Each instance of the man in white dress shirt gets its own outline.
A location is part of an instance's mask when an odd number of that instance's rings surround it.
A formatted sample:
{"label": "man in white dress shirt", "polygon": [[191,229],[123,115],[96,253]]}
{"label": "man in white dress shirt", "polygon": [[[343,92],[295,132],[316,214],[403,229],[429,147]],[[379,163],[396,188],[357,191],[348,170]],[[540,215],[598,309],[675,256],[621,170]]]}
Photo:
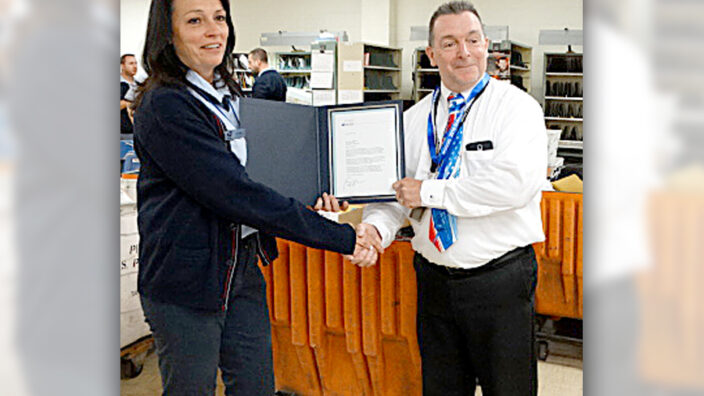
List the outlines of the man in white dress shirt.
{"label": "man in white dress shirt", "polygon": [[478,382],[484,395],[535,395],[537,391],[537,369],[533,325],[537,264],[531,244],[544,240],[540,209],[541,189],[547,170],[546,132],[540,106],[532,97],[508,83],[488,78],[486,71],[489,42],[476,9],[468,2],[450,2],[439,7],[430,20],[429,45],[426,52],[434,66],[438,66],[442,82],[434,94],[427,96],[404,114],[406,178],[393,184],[398,202],[368,205],[358,232],[376,234],[387,247],[407,217],[416,232],[412,242],[418,289],[418,337],[422,360],[423,395],[472,395]]}

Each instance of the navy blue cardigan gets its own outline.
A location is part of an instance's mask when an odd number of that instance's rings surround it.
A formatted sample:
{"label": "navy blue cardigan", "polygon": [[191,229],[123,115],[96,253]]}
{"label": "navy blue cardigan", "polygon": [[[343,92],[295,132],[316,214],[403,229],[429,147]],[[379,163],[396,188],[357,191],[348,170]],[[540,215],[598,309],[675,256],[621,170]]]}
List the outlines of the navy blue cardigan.
{"label": "navy blue cardigan", "polygon": [[237,244],[233,234],[238,233],[243,223],[259,230],[258,252],[265,263],[276,258],[278,254],[273,236],[283,238],[316,248],[351,254],[355,245],[355,232],[351,227],[329,221],[309,210],[302,204],[250,179],[238,160],[219,136],[219,125],[214,115],[183,87],[159,87],[146,93],[135,115],[135,149],[141,163],[138,185],[138,222],[140,238],[140,259],[138,289],[142,295],[160,301],[207,311],[225,310],[230,271],[236,257]]}
{"label": "navy blue cardigan", "polygon": [[256,98],[280,101],[285,101],[287,88],[285,81],[281,75],[274,70],[268,70],[261,73],[256,77],[255,82],[252,88],[252,97]]}

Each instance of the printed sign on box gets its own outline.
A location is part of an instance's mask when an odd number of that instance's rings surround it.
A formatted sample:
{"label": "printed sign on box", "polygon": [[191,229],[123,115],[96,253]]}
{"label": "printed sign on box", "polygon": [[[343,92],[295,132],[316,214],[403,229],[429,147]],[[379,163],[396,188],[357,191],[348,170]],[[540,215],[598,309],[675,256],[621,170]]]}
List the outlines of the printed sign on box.
{"label": "printed sign on box", "polygon": [[133,234],[129,235],[120,235],[120,259],[123,260],[130,259],[138,257],[139,241],[139,234]]}
{"label": "printed sign on box", "polygon": [[124,347],[151,333],[149,326],[146,322],[144,316],[141,304],[138,308],[131,311],[121,313],[120,318],[120,348]]}
{"label": "printed sign on box", "polygon": [[137,273],[135,270],[134,272],[120,275],[120,311],[121,313],[137,309],[141,309],[139,294],[137,290]]}

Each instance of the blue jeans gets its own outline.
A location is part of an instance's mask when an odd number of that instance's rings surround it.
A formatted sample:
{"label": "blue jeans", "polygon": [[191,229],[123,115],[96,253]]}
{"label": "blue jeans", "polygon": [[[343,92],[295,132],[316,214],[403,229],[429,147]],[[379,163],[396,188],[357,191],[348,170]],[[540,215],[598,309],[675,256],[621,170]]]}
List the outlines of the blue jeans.
{"label": "blue jeans", "polygon": [[190,396],[213,395],[216,387],[217,367],[221,369],[223,382],[226,388],[226,395],[257,396],[262,395],[270,396],[274,394],[274,383],[271,340],[271,331],[266,300],[266,284],[257,265],[255,238],[244,239],[240,246],[227,311],[214,313],[198,311],[172,304],[160,302],[141,296],[142,307],[154,336],[163,388],[163,395],[186,395]]}

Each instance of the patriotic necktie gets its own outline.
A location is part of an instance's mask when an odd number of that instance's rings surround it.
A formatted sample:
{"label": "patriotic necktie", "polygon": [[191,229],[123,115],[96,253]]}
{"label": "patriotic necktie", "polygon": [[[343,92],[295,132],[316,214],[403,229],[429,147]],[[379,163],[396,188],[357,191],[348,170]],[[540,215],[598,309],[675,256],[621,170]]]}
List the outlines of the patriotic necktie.
{"label": "patriotic necktie", "polygon": [[[460,94],[453,94],[448,97],[448,119],[440,152],[438,154],[440,164],[438,168],[438,179],[447,179],[459,176],[459,152],[461,145],[462,138],[461,115],[466,105],[465,98]],[[457,238],[456,234],[457,232],[456,217],[448,213],[447,210],[433,208],[431,212],[429,231],[429,238],[438,251],[443,252],[453,244]]]}
{"label": "patriotic necktie", "polygon": [[[459,153],[461,149],[463,138],[463,124],[466,117],[473,104],[483,92],[491,79],[486,72],[481,80],[474,87],[466,99],[460,94],[453,94],[448,97],[448,121],[439,150],[436,147],[434,111],[430,111],[428,118],[428,145],[433,165],[433,170],[437,172],[437,179],[448,179],[458,177],[460,172]],[[438,251],[443,252],[451,246],[457,239],[457,220],[455,216],[450,214],[446,210],[433,208],[431,212],[429,230],[429,238]],[[440,93],[440,87],[437,87],[433,93],[432,103],[436,104]]]}

